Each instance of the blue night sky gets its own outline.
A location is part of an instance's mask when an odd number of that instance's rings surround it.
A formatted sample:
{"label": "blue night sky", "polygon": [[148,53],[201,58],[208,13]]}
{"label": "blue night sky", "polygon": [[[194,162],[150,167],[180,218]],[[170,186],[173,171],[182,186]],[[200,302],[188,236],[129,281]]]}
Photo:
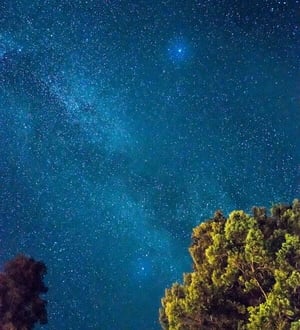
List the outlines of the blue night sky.
{"label": "blue night sky", "polygon": [[159,330],[158,310],[165,288],[182,279],[182,273],[191,269],[191,262],[188,252],[192,228],[221,208],[227,214],[234,209],[250,210],[253,205],[270,207],[273,201],[289,203],[300,194],[300,142],[299,77],[300,33],[299,0],[257,0],[249,1],[227,0],[180,1],[82,0],[2,0],[0,6],[0,265],[20,252],[44,261],[49,269],[46,277],[49,323],[39,329],[64,330]]}

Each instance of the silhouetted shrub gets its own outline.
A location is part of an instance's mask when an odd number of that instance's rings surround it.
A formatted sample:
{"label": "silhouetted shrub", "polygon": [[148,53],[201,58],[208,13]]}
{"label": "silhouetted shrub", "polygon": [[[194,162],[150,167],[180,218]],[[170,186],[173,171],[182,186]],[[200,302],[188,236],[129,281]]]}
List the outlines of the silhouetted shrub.
{"label": "silhouetted shrub", "polygon": [[47,292],[47,288],[43,282],[43,278],[46,273],[46,268],[45,264],[23,255],[20,255],[5,264],[4,270],[0,275],[0,330],[28,330],[33,329],[34,325],[38,322],[41,324],[47,324],[46,300],[40,298],[39,295]]}

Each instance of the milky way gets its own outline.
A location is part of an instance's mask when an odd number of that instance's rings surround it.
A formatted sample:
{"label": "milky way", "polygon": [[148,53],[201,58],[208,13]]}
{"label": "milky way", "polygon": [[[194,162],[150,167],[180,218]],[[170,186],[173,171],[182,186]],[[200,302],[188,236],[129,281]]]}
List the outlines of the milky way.
{"label": "milky way", "polygon": [[0,184],[1,190],[0,213],[0,264],[20,252],[46,262],[48,269],[47,275],[49,324],[43,328],[54,329],[149,330],[158,329],[158,309],[164,289],[191,267],[187,249],[193,227],[213,215],[217,208],[227,213],[234,208],[250,211],[252,205],[271,206],[272,202],[290,202],[300,194],[299,29],[299,1],[144,1],[88,0],[4,1],[0,5]]}

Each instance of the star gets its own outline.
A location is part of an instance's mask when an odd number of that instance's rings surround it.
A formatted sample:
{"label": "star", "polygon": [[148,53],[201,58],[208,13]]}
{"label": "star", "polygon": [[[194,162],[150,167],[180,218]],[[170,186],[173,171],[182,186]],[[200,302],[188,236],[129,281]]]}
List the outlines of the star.
{"label": "star", "polygon": [[168,55],[170,60],[175,63],[180,63],[188,60],[189,59],[191,54],[190,49],[186,40],[182,38],[174,38],[176,39],[170,41],[168,47]]}

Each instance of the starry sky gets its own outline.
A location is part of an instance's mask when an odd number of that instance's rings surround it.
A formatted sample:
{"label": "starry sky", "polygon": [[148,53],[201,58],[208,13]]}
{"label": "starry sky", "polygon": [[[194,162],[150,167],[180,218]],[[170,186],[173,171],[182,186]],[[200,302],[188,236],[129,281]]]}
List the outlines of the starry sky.
{"label": "starry sky", "polygon": [[182,279],[182,273],[192,270],[188,249],[192,228],[220,209],[226,214],[235,208],[250,211],[252,205],[271,206],[272,202],[290,202],[300,195],[300,112],[299,108],[300,2],[296,0],[205,0],[201,1],[91,0],[2,0],[0,7],[0,265],[20,252],[44,261],[49,269],[47,275],[49,324],[39,329],[159,330],[158,309],[166,287]]}

